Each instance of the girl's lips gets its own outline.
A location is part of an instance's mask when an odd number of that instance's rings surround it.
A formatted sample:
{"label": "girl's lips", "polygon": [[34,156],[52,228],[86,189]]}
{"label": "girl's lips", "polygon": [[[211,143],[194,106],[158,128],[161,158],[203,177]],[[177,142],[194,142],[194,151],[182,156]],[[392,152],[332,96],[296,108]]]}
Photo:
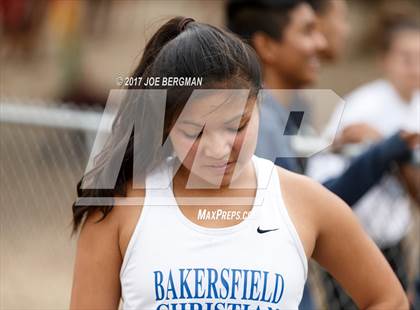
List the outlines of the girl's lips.
{"label": "girl's lips", "polygon": [[219,174],[220,173],[225,173],[231,170],[236,162],[234,161],[232,161],[227,163],[221,164],[217,164],[207,165],[204,167],[209,168],[213,171]]}

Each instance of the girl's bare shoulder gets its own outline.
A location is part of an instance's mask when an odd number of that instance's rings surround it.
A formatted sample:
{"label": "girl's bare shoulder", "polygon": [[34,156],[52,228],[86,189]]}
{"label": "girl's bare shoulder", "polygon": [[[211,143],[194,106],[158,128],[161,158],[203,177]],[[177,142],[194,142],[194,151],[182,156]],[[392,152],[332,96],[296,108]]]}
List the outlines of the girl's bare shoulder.
{"label": "girl's bare shoulder", "polygon": [[278,166],[277,169],[281,190],[285,205],[295,225],[307,251],[307,255],[312,254],[316,240],[325,222],[330,220],[343,213],[351,213],[350,208],[338,197],[329,191],[321,184],[303,175],[291,172]]}
{"label": "girl's bare shoulder", "polygon": [[143,201],[145,194],[144,183],[140,184],[138,189],[134,189],[131,182],[127,184],[126,191],[126,195],[122,200],[116,199],[116,205],[114,206],[115,212],[114,216],[117,218],[118,224],[118,237],[121,256],[124,257],[128,244],[134,231],[142,212],[143,208]]}
{"label": "girl's bare shoulder", "polygon": [[283,195],[289,199],[304,205],[309,209],[315,208],[316,210],[319,206],[335,204],[343,204],[344,202],[318,182],[306,176],[292,172],[277,166],[280,183]]}
{"label": "girl's bare shoulder", "polygon": [[91,211],[86,218],[82,226],[81,233],[86,238],[94,240],[98,238],[102,240],[108,239],[108,241],[116,241],[123,258],[129,241],[141,214],[143,207],[142,201],[145,196],[145,191],[143,188],[135,189],[132,188],[131,181],[126,186],[126,193],[125,197],[114,197],[114,203],[111,209],[104,218],[104,212],[97,208]]}

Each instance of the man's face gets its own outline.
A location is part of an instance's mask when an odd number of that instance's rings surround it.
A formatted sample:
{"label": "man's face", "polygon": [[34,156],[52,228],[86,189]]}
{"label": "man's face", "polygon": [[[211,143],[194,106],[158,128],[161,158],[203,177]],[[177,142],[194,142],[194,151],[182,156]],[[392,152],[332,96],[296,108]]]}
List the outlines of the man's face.
{"label": "man's face", "polygon": [[406,30],[394,35],[389,51],[384,56],[384,68],[387,78],[391,80],[398,90],[405,94],[410,95],[420,88],[420,39],[419,41],[420,32],[415,30]]}
{"label": "man's face", "polygon": [[350,31],[350,26],[348,20],[348,9],[345,0],[330,0],[327,5],[327,8],[318,17],[319,28],[325,38],[327,43],[321,53],[322,57],[327,60],[335,60],[340,57],[345,47],[345,44]]}
{"label": "man's face", "polygon": [[318,71],[320,67],[319,53],[325,46],[325,39],[317,28],[315,11],[307,4],[303,3],[292,10],[289,16],[290,20],[283,32],[281,40],[276,43],[276,55],[278,55],[273,65],[278,73],[294,87],[299,88],[316,81]]}

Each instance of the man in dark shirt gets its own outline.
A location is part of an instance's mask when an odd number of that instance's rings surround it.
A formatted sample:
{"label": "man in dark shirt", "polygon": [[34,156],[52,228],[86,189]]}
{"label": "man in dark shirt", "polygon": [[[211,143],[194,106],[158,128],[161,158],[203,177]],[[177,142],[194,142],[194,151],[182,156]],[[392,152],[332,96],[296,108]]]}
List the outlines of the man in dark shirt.
{"label": "man in dark shirt", "polygon": [[[229,28],[247,40],[255,49],[261,60],[263,71],[264,85],[266,89],[281,90],[297,90],[309,85],[316,80],[319,67],[319,55],[326,50],[327,42],[317,28],[316,14],[313,8],[320,1],[312,0],[231,0],[228,5],[228,18]],[[402,133],[396,133],[393,136],[373,146],[356,158],[346,171],[338,177],[327,181],[323,184],[352,207],[390,168],[394,162],[401,162],[408,161],[411,156],[411,150],[407,140]],[[302,173],[303,168],[291,146],[291,136],[284,133],[294,124],[288,119],[293,115],[290,106],[267,93],[263,98],[260,115],[260,131],[256,153],[260,156],[273,160],[279,165],[290,170]]]}
{"label": "man in dark shirt", "polygon": [[[228,4],[228,23],[231,30],[241,36],[253,46],[260,58],[263,69],[264,86],[268,90],[297,90],[309,85],[316,80],[320,63],[318,56],[333,48],[327,49],[328,42],[318,28],[316,13],[314,9],[325,10],[325,1],[315,0],[230,0]],[[411,156],[410,142],[414,137],[398,131],[393,136],[374,145],[353,160],[347,169],[340,176],[326,181],[323,185],[340,197],[348,204],[352,206],[391,169],[394,163],[402,163],[408,161]],[[265,91],[260,107],[260,124],[256,155],[275,161],[276,164],[294,172],[303,173],[304,169],[292,146],[291,141],[293,135],[299,132],[299,124],[293,122],[293,106],[277,97],[272,93]],[[314,309],[306,288],[300,309]],[[333,52],[338,50],[340,46],[334,46]],[[347,30],[343,26],[343,36]]]}

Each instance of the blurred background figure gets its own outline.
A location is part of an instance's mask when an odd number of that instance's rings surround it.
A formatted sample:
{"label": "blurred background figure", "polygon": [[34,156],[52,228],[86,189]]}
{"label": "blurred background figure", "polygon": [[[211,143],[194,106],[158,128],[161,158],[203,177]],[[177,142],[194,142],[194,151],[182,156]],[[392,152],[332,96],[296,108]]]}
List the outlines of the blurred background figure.
{"label": "blurred background figure", "polygon": [[61,70],[61,74],[58,87],[60,95],[60,101],[78,104],[104,106],[107,98],[107,94],[99,91],[93,86],[86,73],[86,67],[83,60],[83,35],[85,31],[91,36],[99,32],[105,33],[107,27],[110,1],[103,1],[82,2],[78,1],[57,1],[51,2],[49,10],[50,16],[50,27],[53,31],[54,40],[58,45],[58,65]]}
{"label": "blurred background figure", "polygon": [[[57,63],[60,70],[57,87],[59,99],[59,102],[67,102],[75,105],[100,111],[104,108],[107,98],[107,93],[102,91],[95,87],[94,82],[89,78],[84,60],[83,36],[85,32],[90,37],[94,37],[98,34],[105,35],[108,23],[110,2],[105,0],[96,0],[87,2],[75,1],[54,1],[49,4],[49,26],[54,41],[57,45]],[[95,137],[95,133],[78,130],[73,130],[72,140],[74,144],[82,143],[85,144],[87,149],[91,148],[94,142]]]}
{"label": "blurred background figure", "polygon": [[[420,132],[420,26],[410,10],[404,10],[404,6],[394,4],[384,7],[378,16],[377,29],[370,38],[371,43],[377,42],[379,63],[383,74],[382,78],[361,86],[347,96],[344,115],[337,111],[330,121],[331,125],[341,117],[340,128],[335,143],[338,148],[351,144],[361,144],[368,145],[391,135],[397,130],[405,129],[414,132]],[[404,288],[408,290],[407,257],[404,242],[412,220],[410,209],[411,200],[418,205],[420,188],[420,168],[413,164],[395,165],[393,175],[384,176],[379,184],[357,203],[354,209],[368,233],[380,247],[399,278]],[[309,174],[320,180],[336,175],[348,165],[351,157],[331,153],[320,155],[309,161]],[[326,277],[326,287],[330,287],[327,300],[332,309],[356,309],[350,298],[340,289],[338,284],[330,277]],[[331,34],[333,22],[326,12],[320,15],[320,27],[333,44],[323,54],[326,61],[335,60],[340,55],[341,45],[337,35]],[[339,8],[337,4],[342,1],[331,1],[330,10],[343,11],[343,7]],[[333,137],[337,128],[330,126],[326,130],[326,135]],[[345,27],[336,23],[337,34],[344,31]]]}
{"label": "blurred background figure", "polygon": [[87,3],[87,15],[91,17],[87,21],[88,25],[87,26],[88,30],[92,35],[101,36],[106,35],[107,31],[109,31],[112,7],[112,0],[94,0]]}
{"label": "blurred background figure", "polygon": [[[256,153],[260,156],[273,160],[282,167],[293,171],[303,173],[305,169],[304,162],[298,159],[299,153],[293,148],[293,130],[289,130],[293,111],[303,111],[307,114],[308,109],[302,107],[306,104],[295,90],[312,84],[317,80],[320,56],[329,61],[336,61],[342,56],[349,31],[346,1],[297,1],[287,0],[274,2],[261,0],[257,1],[231,0],[228,7],[228,23],[231,29],[249,42],[256,50],[263,66],[264,86],[270,90],[263,98],[260,108],[260,118],[264,120],[260,125],[259,138]],[[352,206],[377,183],[381,180],[382,176],[388,172],[398,158],[397,153],[410,154],[411,152],[407,147],[408,140],[401,141],[403,134],[395,134],[399,128],[392,128],[392,137],[385,139],[356,158],[338,174],[322,180],[325,186]],[[315,307],[311,301],[309,290],[306,288],[300,309],[311,309]],[[326,294],[339,307],[346,305],[339,303],[338,296],[328,285]],[[278,89],[291,89],[279,93]],[[294,131],[300,130],[298,122]],[[344,109],[339,107],[340,112]]]}
{"label": "blurred background figure", "polygon": [[11,57],[18,58],[22,61],[27,61],[31,60],[38,50],[39,41],[38,38],[42,29],[42,23],[45,16],[47,5],[47,1],[45,0],[36,1],[32,0],[0,0],[0,19],[3,39],[1,50],[1,56],[5,58]]}
{"label": "blurred background figure", "polygon": [[348,5],[346,0],[312,0],[311,2],[317,15],[319,29],[323,35],[327,43],[320,52],[321,59],[327,62],[334,62],[342,58],[346,48],[350,48],[346,44],[349,37],[351,28],[349,18]]}

